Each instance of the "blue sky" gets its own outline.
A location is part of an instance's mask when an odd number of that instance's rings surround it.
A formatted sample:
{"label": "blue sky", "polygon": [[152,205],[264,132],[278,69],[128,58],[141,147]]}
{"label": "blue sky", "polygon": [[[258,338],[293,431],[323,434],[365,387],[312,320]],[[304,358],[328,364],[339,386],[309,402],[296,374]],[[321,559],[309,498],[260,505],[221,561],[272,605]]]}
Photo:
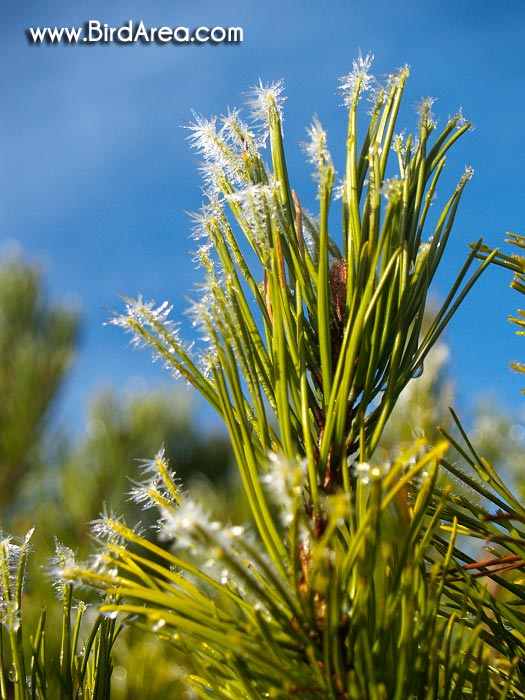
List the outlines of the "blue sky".
{"label": "blue sky", "polygon": [[[403,2],[337,0],[324,4],[282,0],[218,2],[21,2],[3,8],[0,32],[2,106],[0,116],[0,255],[9,241],[16,241],[28,258],[42,262],[52,298],[80,304],[85,328],[76,364],[61,401],[60,419],[77,428],[82,425],[86,401],[93,392],[109,386],[122,390],[170,383],[169,377],[144,354],[130,350],[127,339],[117,328],[104,326],[108,308],[121,308],[118,294],[172,301],[176,317],[182,314],[198,274],[192,269],[189,212],[198,209],[202,199],[195,154],[190,151],[184,126],[196,111],[208,117],[242,104],[243,95],[255,82],[284,79],[286,87],[285,134],[295,190],[313,193],[300,144],[313,115],[317,114],[327,131],[334,156],[343,149],[346,117],[336,92],[339,77],[349,71],[359,51],[375,54],[374,71],[379,75],[409,63],[411,70],[403,119],[409,129],[415,126],[411,107],[421,96],[436,96],[435,115],[443,122],[460,107],[477,128],[461,141],[448,163],[451,187],[467,163],[476,171],[466,193],[436,292],[443,293],[467,253],[467,244],[483,236],[490,245],[502,244],[506,230],[525,235],[522,164],[525,154],[525,6],[522,1],[454,0]],[[525,340],[517,338],[506,317],[525,302],[507,287],[511,277],[499,269],[489,270],[454,321],[447,336],[453,352],[452,370],[458,386],[458,405],[468,408],[480,394],[489,393],[511,409],[520,409],[522,378],[509,372],[509,360],[525,358]],[[116,27],[130,19],[143,20],[146,26],[241,26],[245,34],[242,45],[29,46],[24,30],[31,26],[79,26],[92,18]]]}

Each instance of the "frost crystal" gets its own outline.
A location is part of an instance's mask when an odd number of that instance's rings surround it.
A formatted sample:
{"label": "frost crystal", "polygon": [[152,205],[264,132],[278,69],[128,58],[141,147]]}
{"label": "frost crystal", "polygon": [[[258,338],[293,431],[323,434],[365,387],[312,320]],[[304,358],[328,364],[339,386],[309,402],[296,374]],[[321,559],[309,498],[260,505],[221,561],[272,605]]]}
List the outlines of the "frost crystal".
{"label": "frost crystal", "polygon": [[[459,129],[465,126],[469,123],[468,119],[463,115],[462,109],[460,106],[456,115],[452,119],[455,123],[455,128]],[[474,128],[472,124],[470,124],[470,131]]]}
{"label": "frost crystal", "polygon": [[341,83],[339,90],[343,96],[343,102],[345,106],[349,107],[359,98],[360,94],[371,90],[375,83],[375,78],[369,72],[374,59],[374,55],[370,53],[363,57],[360,51],[358,58],[353,61],[352,71],[339,79]]}
{"label": "frost crystal", "polygon": [[136,300],[126,299],[126,314],[117,315],[109,321],[109,324],[121,327],[133,335],[133,346],[138,347],[149,347],[152,351],[153,361],[161,360],[165,368],[172,372],[176,378],[180,375],[181,358],[190,354],[193,344],[181,341],[179,334],[180,324],[169,320],[168,318],[172,308],[166,301],[156,308],[154,302],[144,302],[141,296]]}
{"label": "frost crystal", "polygon": [[383,185],[380,191],[385,197],[387,201],[393,202],[397,202],[402,198],[404,185],[403,181],[399,177],[394,177],[388,179],[384,181]]}
{"label": "frost crystal", "polygon": [[421,98],[420,102],[416,104],[416,112],[419,116],[418,125],[420,128],[433,129],[437,124],[434,118],[432,108],[436,101],[436,98],[430,97]]}
{"label": "frost crystal", "polygon": [[404,77],[408,77],[410,72],[410,68],[408,64],[405,64],[403,67],[396,71],[388,74],[387,79],[387,90],[398,86]]}
{"label": "frost crystal", "polygon": [[240,110],[233,110],[228,112],[227,116],[222,117],[222,125],[221,133],[226,141],[241,152],[246,151],[252,154],[256,153],[259,147],[263,147],[265,143],[264,136],[256,135],[243,120],[240,119]]}
{"label": "frost crystal", "polygon": [[31,529],[22,541],[9,536],[4,536],[0,529],[0,623],[17,628],[20,623],[19,618],[19,592],[23,589],[25,573],[25,560],[30,547],[29,541],[35,529]]}
{"label": "frost crystal", "polygon": [[306,462],[291,461],[272,453],[270,454],[268,463],[269,469],[268,473],[262,477],[262,481],[266,486],[273,498],[275,502],[281,508],[281,518],[285,526],[290,524],[294,520],[296,513],[298,501],[302,492],[302,485],[306,480]]}
{"label": "frost crystal", "polygon": [[[249,133],[238,119],[233,114],[222,129],[218,132],[216,116],[209,120],[194,112],[195,123],[186,127],[191,131],[189,138],[192,145],[203,158],[201,169],[204,179],[208,186],[209,190],[213,193],[221,190],[220,182],[225,178],[232,182],[239,183],[243,181],[242,148],[239,148],[238,142],[243,133],[247,140]],[[237,128],[233,149],[228,141],[232,141],[232,131],[234,122]]]}
{"label": "frost crystal", "polygon": [[216,213],[214,205],[213,207],[211,203],[204,206],[197,212],[192,212],[190,215],[193,224],[192,229],[191,238],[196,241],[204,241],[209,244],[210,240],[210,234],[214,221],[214,217]]}
{"label": "frost crystal", "polygon": [[116,316],[109,321],[110,324],[122,327],[126,330],[133,332],[133,323],[143,326],[150,327],[154,325],[161,325],[165,327],[169,325],[172,330],[175,328],[175,323],[168,321],[168,317],[173,307],[166,301],[156,308],[154,301],[144,302],[140,294],[137,300],[127,299],[126,304],[126,314]]}
{"label": "frost crystal", "polygon": [[316,180],[320,180],[322,173],[329,169],[333,169],[332,159],[327,144],[327,138],[326,133],[321,124],[317,116],[313,116],[312,125],[307,130],[309,141],[303,144],[308,161],[316,167],[317,171],[314,176]]}
{"label": "frost crystal", "polygon": [[63,599],[65,582],[63,576],[63,572],[67,569],[75,568],[76,564],[75,555],[72,549],[62,544],[59,540],[55,538],[55,555],[50,558],[48,570],[50,576],[53,580],[53,586],[60,601]]}
{"label": "frost crystal", "polygon": [[161,509],[161,519],[158,524],[160,534],[170,539],[174,538],[176,547],[187,548],[191,549],[198,545],[203,533],[216,540],[222,525],[216,521],[211,521],[208,513],[200,504],[190,499],[184,499],[178,507],[166,507]]}
{"label": "frost crystal", "polygon": [[267,127],[269,120],[269,114],[272,109],[276,109],[281,120],[283,116],[282,106],[286,98],[282,94],[284,90],[284,84],[282,80],[264,85],[260,79],[259,85],[252,88],[248,96],[247,104],[250,108],[253,119],[262,123]]}
{"label": "frost crystal", "polygon": [[93,520],[91,523],[91,530],[94,536],[99,542],[110,546],[114,544],[123,544],[124,540],[121,533],[119,533],[117,528],[118,520],[116,516],[103,512],[98,519]]}
{"label": "frost crystal", "polygon": [[277,194],[278,183],[273,180],[266,185],[258,184],[248,186],[236,191],[226,198],[230,202],[240,206],[239,219],[243,218],[249,230],[252,241],[259,249],[260,254],[266,259],[269,254],[269,250],[272,244],[269,237],[270,223],[275,214],[280,206]]}
{"label": "frost crystal", "polygon": [[168,462],[165,456],[164,448],[161,448],[153,460],[144,460],[141,466],[146,477],[144,481],[135,485],[131,490],[129,495],[132,500],[146,509],[153,507],[161,507],[177,503],[180,498],[178,482],[174,472],[170,470]]}
{"label": "frost crystal", "polygon": [[201,285],[201,295],[199,299],[191,303],[190,307],[187,309],[186,313],[191,319],[193,327],[201,331],[205,340],[209,340],[209,335],[210,329],[214,326],[213,311],[215,304],[215,297],[213,288],[217,283],[217,279],[209,276],[206,284]]}
{"label": "frost crystal", "polygon": [[465,169],[458,183],[456,190],[462,189],[469,180],[473,177],[474,173],[474,168],[471,166],[465,166]]}
{"label": "frost crystal", "polygon": [[217,117],[212,117],[211,119],[207,119],[193,111],[194,123],[185,127],[191,132],[188,138],[193,148],[207,161],[221,162],[223,155],[223,142],[218,133],[217,128]]}
{"label": "frost crystal", "polygon": [[356,464],[355,463],[354,469],[356,473],[357,474],[366,475],[370,474],[371,468],[370,464],[367,462],[360,462]]}

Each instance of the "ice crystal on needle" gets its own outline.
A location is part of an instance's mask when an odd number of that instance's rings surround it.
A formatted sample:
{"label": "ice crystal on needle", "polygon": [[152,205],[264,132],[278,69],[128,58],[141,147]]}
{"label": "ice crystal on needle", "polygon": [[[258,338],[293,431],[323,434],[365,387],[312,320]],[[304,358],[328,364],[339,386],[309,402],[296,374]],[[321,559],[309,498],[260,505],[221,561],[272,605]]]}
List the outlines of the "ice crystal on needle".
{"label": "ice crystal on needle", "polygon": [[358,58],[354,60],[352,70],[346,75],[340,78],[341,85],[340,92],[343,96],[343,102],[345,106],[349,107],[359,98],[360,94],[371,90],[375,83],[375,77],[369,72],[374,59],[374,55],[370,53],[363,57],[360,51]]}
{"label": "ice crystal on needle", "polygon": [[266,85],[260,80],[258,85],[251,90],[248,96],[247,103],[251,110],[252,117],[256,122],[261,122],[266,130],[269,120],[269,116],[272,109],[276,110],[279,117],[282,121],[283,115],[282,107],[286,98],[283,94],[284,90],[284,82],[280,80]]}

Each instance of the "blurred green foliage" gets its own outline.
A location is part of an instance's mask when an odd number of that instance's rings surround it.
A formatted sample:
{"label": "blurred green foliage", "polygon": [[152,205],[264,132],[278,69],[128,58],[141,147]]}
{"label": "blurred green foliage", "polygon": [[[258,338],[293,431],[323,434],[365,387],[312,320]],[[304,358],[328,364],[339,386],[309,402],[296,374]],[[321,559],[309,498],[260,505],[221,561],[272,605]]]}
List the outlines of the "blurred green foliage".
{"label": "blurred green foliage", "polygon": [[[22,536],[31,528],[35,527],[24,562],[24,617],[27,629],[36,630],[43,604],[46,608],[47,682],[51,698],[61,685],[59,665],[63,611],[51,582],[49,560],[55,549],[55,538],[82,557],[94,550],[89,525],[104,509],[122,514],[156,540],[154,521],[126,496],[141,475],[141,464],[162,446],[187,486],[196,485],[214,495],[218,509],[226,503],[218,495],[222,481],[227,485],[232,452],[225,436],[195,431],[188,394],[184,389],[157,391],[128,397],[109,390],[100,393],[90,402],[84,435],[75,438],[54,420],[56,403],[78,349],[81,320],[78,312],[48,298],[39,267],[19,257],[7,257],[0,266],[0,469],[0,532]],[[121,699],[179,697],[180,686],[173,686],[173,655],[154,638],[134,630],[120,635],[114,654],[116,667],[114,697]],[[158,665],[165,661],[165,672],[152,676],[143,661],[147,658]],[[96,617],[83,614],[82,633],[87,635]],[[6,664],[11,654],[6,646],[2,654]]]}
{"label": "blurred green foliage", "polygon": [[15,497],[26,474],[42,463],[42,437],[50,418],[52,406],[72,361],[79,328],[79,318],[75,312],[57,304],[50,305],[42,289],[40,269],[13,257],[0,265],[0,395],[2,399],[0,403],[0,512],[2,520],[16,509]]}

